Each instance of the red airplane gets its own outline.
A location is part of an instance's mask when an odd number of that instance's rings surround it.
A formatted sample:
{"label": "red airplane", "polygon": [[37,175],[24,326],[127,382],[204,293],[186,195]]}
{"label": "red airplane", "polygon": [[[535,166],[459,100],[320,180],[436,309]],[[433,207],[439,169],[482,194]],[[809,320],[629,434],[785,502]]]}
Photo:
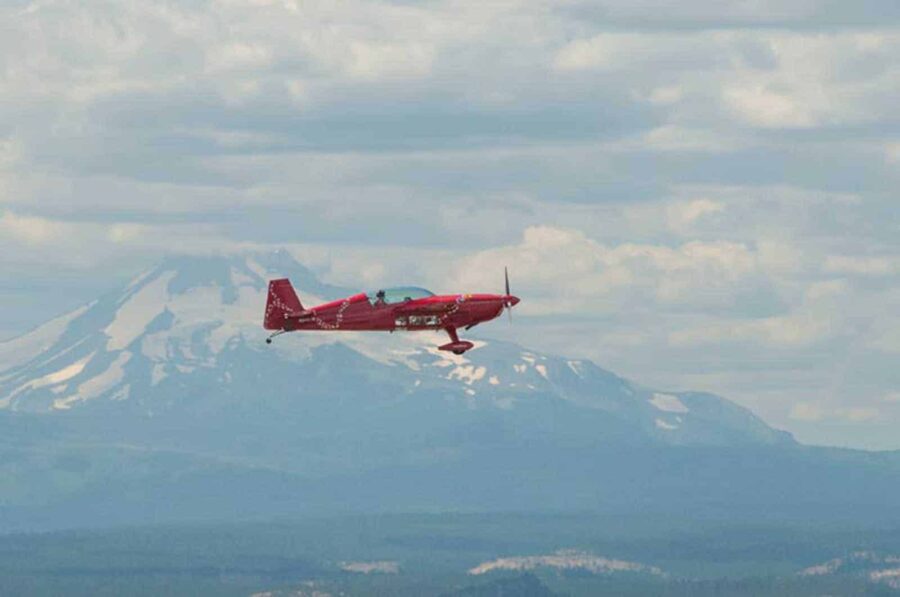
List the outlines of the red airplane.
{"label": "red airplane", "polygon": [[440,350],[461,354],[474,347],[472,342],[458,339],[457,328],[470,329],[480,323],[496,318],[506,309],[510,309],[521,300],[510,294],[508,273],[505,269],[505,294],[459,294],[438,296],[423,288],[411,287],[386,288],[370,294],[362,293],[307,309],[303,307],[288,279],[270,280],[263,328],[275,331],[265,341],[270,344],[274,337],[287,332],[310,330],[343,331],[414,331],[444,329],[452,342],[439,346]]}

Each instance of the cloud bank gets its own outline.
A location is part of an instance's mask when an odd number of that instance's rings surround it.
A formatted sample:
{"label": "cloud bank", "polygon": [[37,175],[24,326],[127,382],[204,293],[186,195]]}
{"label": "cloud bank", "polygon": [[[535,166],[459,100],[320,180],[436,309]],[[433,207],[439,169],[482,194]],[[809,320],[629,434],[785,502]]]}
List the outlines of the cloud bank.
{"label": "cloud bank", "polygon": [[212,251],[285,245],[333,281],[354,286],[413,281],[442,289],[497,290],[503,265],[510,266],[516,291],[525,297],[517,326],[490,331],[597,360],[629,375],[664,387],[712,389],[734,398],[810,441],[898,448],[896,430],[900,381],[894,362],[900,347],[900,216],[897,206],[900,135],[895,104],[900,91],[900,9],[895,1],[770,0],[710,2],[657,0],[438,2],[212,0],[131,2],[18,0],[0,7],[0,262],[5,309],[0,334],[12,335],[113,285],[170,250]]}

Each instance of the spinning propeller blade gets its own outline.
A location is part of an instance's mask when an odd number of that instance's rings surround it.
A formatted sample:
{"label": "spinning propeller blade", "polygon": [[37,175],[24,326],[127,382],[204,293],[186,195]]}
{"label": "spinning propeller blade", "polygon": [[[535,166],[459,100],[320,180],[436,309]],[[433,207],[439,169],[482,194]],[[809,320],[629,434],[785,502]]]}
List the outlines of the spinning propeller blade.
{"label": "spinning propeller blade", "polygon": [[511,316],[512,305],[510,299],[510,288],[508,272],[508,269],[505,265],[504,269],[505,285],[505,294],[504,305],[508,315],[508,320],[511,325],[512,322],[512,314]]}

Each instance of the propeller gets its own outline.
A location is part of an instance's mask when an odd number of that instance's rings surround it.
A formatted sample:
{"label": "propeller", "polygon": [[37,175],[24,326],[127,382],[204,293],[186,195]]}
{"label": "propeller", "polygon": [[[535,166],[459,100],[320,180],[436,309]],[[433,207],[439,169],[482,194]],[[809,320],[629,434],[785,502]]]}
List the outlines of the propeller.
{"label": "propeller", "polygon": [[510,286],[508,272],[508,268],[504,266],[505,290],[505,294],[503,300],[504,307],[507,312],[510,324],[512,321],[512,314],[511,316],[512,307],[520,301],[517,297],[513,297],[510,293]]}

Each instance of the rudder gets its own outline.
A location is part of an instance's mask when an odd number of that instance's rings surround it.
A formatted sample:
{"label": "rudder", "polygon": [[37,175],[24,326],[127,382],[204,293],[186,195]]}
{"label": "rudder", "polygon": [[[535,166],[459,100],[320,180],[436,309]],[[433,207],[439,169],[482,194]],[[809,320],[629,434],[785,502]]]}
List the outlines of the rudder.
{"label": "rudder", "polygon": [[268,330],[283,330],[285,316],[303,311],[302,305],[289,280],[288,278],[269,281],[268,294],[264,319],[264,328]]}

